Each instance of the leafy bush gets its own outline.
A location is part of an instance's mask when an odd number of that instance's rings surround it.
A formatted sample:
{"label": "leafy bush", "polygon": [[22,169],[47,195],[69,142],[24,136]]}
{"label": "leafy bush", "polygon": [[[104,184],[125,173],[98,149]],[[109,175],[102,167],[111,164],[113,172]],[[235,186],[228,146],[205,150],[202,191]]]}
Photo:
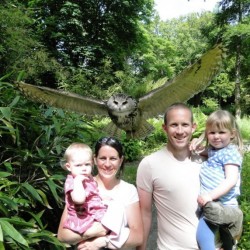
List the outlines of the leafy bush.
{"label": "leafy bush", "polygon": [[139,159],[140,159],[141,153],[141,145],[142,143],[138,140],[133,139],[129,139],[125,137],[121,141],[123,145],[125,152],[124,152],[126,160],[132,162],[130,161],[135,161]]}
{"label": "leafy bush", "polygon": [[250,129],[249,122],[250,118],[246,116],[242,118],[237,121],[237,123],[239,126],[243,140],[247,143],[249,144],[250,142]]}
{"label": "leafy bush", "polygon": [[203,113],[204,111],[204,114],[208,114],[207,115],[216,110],[219,109],[219,105],[217,100],[214,98],[205,98],[207,99],[203,100],[203,104],[204,103],[202,107],[201,108]]}
{"label": "leafy bush", "polygon": [[250,236],[250,186],[250,152],[247,152],[244,157],[242,172],[242,183],[241,194],[239,198],[240,204],[244,215],[243,222],[243,232],[238,246],[240,250],[246,250],[250,249],[250,240],[249,242]]}
{"label": "leafy bush", "polygon": [[0,249],[64,249],[64,246],[59,242],[55,236],[60,219],[63,202],[63,185],[66,174],[59,165],[60,159],[66,147],[74,141],[81,141],[91,145],[96,138],[92,137],[98,132],[91,123],[83,120],[80,116],[72,113],[66,113],[61,110],[39,106],[27,101],[19,96],[10,84],[7,83],[2,80],[0,84],[0,136],[1,146],[0,157],[1,161],[0,180]]}
{"label": "leafy bush", "polygon": [[153,118],[148,120],[149,123],[154,126],[154,131],[150,134],[143,140],[142,141],[142,148],[141,148],[143,156],[149,154],[154,151],[161,148],[165,144],[167,140],[166,135],[162,128],[163,120],[162,116],[157,118]]}
{"label": "leafy bush", "polygon": [[196,123],[197,127],[194,133],[193,132],[193,136],[194,138],[198,137],[204,132],[205,126],[206,121],[207,117],[202,111],[200,108],[193,108],[192,111],[193,111],[194,121]]}

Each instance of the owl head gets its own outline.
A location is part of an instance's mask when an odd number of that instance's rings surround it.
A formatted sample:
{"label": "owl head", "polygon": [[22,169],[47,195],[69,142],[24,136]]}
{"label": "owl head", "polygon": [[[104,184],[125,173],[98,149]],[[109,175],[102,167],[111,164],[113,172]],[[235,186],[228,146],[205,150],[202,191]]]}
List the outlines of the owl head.
{"label": "owl head", "polygon": [[130,96],[123,94],[120,93],[120,94],[113,95],[109,98],[107,102],[108,112],[113,113],[111,114],[120,113],[130,113],[137,109],[137,101],[133,98]]}

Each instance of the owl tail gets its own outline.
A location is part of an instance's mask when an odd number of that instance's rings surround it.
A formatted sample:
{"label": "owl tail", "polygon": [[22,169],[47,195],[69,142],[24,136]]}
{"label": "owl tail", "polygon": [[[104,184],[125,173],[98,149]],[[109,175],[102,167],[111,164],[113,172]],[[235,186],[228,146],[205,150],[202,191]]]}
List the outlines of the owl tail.
{"label": "owl tail", "polygon": [[115,136],[113,137],[121,138],[121,137],[124,132],[124,131],[119,128],[112,122],[110,122],[104,129],[106,133],[110,136]]}
{"label": "owl tail", "polygon": [[[134,139],[138,139],[147,137],[154,129],[154,127],[145,120],[142,120],[138,127],[136,129],[130,130],[126,130],[125,129],[127,138]],[[119,128],[112,122],[111,122],[106,126],[105,131],[108,135],[118,137],[116,138],[121,138],[121,137],[124,132],[123,130]]]}
{"label": "owl tail", "polygon": [[131,131],[126,131],[127,137],[130,138],[138,139],[140,138],[142,139],[148,136],[154,129],[154,127],[145,120],[141,120],[140,124],[135,130]]}

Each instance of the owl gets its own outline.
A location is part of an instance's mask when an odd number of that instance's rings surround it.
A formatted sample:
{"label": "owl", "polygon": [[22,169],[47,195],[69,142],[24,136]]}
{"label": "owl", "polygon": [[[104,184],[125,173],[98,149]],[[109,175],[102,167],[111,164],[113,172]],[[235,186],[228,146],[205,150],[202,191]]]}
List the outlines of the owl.
{"label": "owl", "polygon": [[110,116],[111,122],[107,126],[105,130],[110,135],[119,137],[124,130],[129,138],[144,138],[154,130],[153,126],[148,123],[147,119],[163,114],[167,107],[176,102],[185,102],[198,93],[205,89],[220,70],[224,54],[224,50],[220,44],[207,52],[198,60],[193,64],[186,68],[178,75],[170,81],[166,81],[163,85],[149,92],[140,98],[136,99],[123,93],[113,95],[107,100],[100,100],[86,97],[76,94],[39,86],[32,85],[19,81],[17,85],[20,91],[28,98],[34,101],[42,103],[59,108],[76,112],[82,114],[93,116],[93,115]]}

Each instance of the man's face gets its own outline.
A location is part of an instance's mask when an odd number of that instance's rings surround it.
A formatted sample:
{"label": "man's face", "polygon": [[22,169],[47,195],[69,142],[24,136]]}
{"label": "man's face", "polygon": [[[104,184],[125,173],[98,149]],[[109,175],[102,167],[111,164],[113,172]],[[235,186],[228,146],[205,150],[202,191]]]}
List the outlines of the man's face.
{"label": "man's face", "polygon": [[167,123],[163,125],[163,130],[167,133],[168,139],[168,143],[172,148],[180,150],[185,148],[186,149],[190,141],[192,134],[195,130],[196,126],[191,120],[191,114],[189,110],[188,109],[180,108],[177,108],[170,110],[167,115]]}

